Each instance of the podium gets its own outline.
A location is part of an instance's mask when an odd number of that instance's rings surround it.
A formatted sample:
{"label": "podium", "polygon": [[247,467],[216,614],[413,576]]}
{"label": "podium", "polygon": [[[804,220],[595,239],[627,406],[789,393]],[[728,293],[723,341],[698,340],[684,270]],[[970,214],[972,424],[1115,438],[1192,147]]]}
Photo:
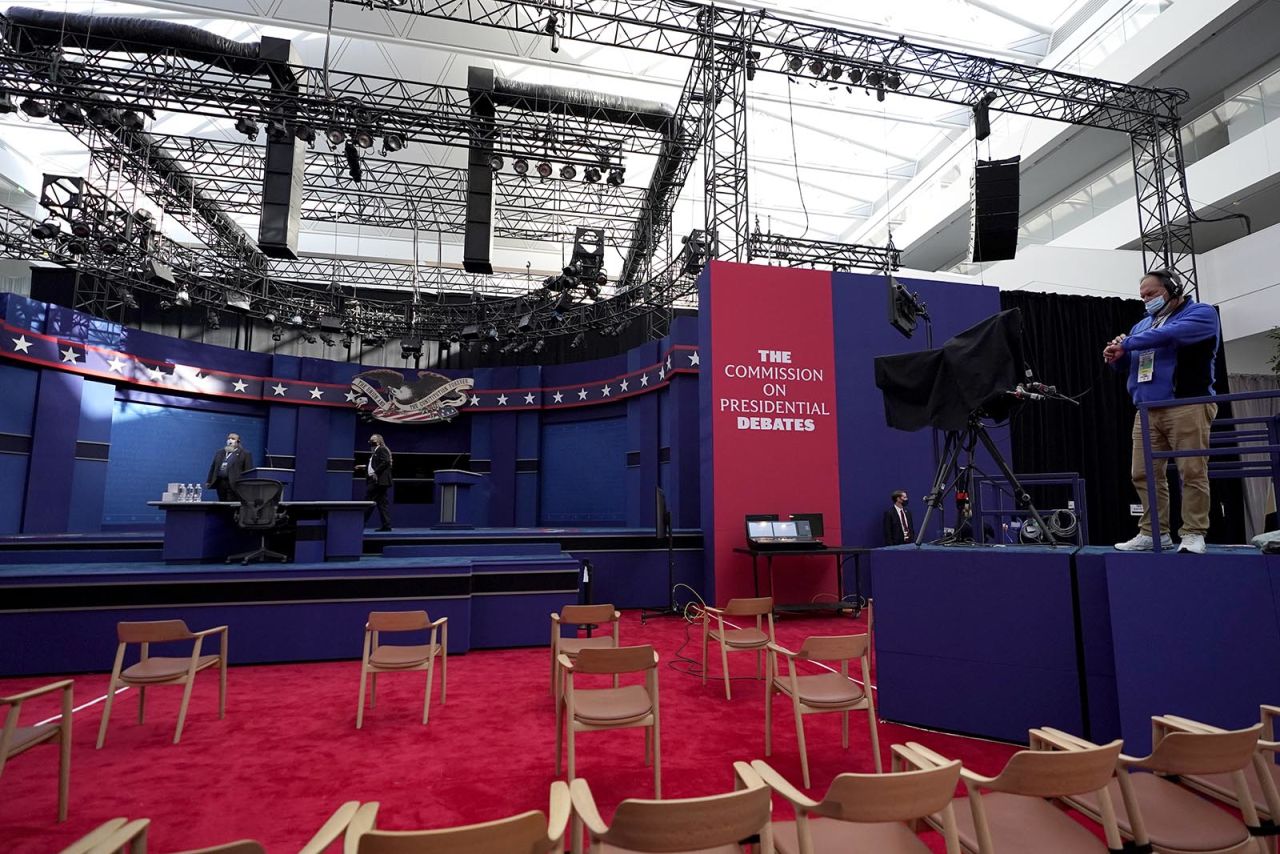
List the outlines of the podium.
{"label": "podium", "polygon": [[436,471],[434,478],[434,499],[440,513],[438,527],[486,527],[489,522],[489,483],[486,475],[462,470],[446,469]]}
{"label": "podium", "polygon": [[285,468],[258,466],[246,471],[245,477],[252,478],[260,478],[278,481],[283,484],[282,501],[293,501],[294,497],[292,491],[295,473],[295,468]]}

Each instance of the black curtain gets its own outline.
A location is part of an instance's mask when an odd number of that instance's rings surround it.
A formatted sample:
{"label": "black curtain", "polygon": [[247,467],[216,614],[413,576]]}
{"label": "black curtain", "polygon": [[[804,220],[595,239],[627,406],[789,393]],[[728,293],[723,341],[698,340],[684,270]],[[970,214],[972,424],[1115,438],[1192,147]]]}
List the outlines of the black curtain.
{"label": "black curtain", "polygon": [[[1015,472],[1077,472],[1085,478],[1090,543],[1104,545],[1128,539],[1136,532],[1136,518],[1130,514],[1130,505],[1139,502],[1130,478],[1134,407],[1125,387],[1125,378],[1103,363],[1101,352],[1108,340],[1129,330],[1144,314],[1140,300],[1011,291],[1001,293],[1001,308],[1021,308],[1024,318],[1024,350],[1038,380],[1080,400],[1080,406],[1051,401],[1027,403],[1013,417],[1010,428]],[[1243,542],[1242,491],[1239,480],[1211,480],[1211,542]],[[1174,466],[1170,465],[1172,526],[1176,535],[1180,502]],[[1217,393],[1228,393],[1225,359],[1220,350],[1217,368]],[[1230,404],[1220,405],[1218,419],[1230,417]]]}

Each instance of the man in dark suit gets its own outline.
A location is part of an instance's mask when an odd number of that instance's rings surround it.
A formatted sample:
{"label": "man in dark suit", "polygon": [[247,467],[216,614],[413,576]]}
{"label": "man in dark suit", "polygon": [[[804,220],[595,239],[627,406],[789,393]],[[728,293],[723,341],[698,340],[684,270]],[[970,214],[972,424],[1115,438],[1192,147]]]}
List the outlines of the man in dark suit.
{"label": "man in dark suit", "polygon": [[903,490],[895,490],[891,495],[893,506],[884,512],[883,521],[884,545],[898,545],[915,541],[916,533],[910,510],[906,506],[908,499],[908,493]]}
{"label": "man in dark suit", "polygon": [[[388,494],[393,484],[392,473],[392,456],[381,434],[372,434],[370,438],[371,454],[366,470],[367,485],[366,490],[366,500],[373,501],[380,517],[381,526],[376,530],[383,531],[391,531],[388,498]],[[365,515],[366,524],[375,508],[369,508]]]}
{"label": "man in dark suit", "polygon": [[239,497],[235,488],[237,482],[243,477],[245,472],[254,467],[251,454],[241,447],[239,434],[233,432],[228,434],[225,447],[217,450],[214,454],[205,487],[216,489],[219,501],[238,501]]}

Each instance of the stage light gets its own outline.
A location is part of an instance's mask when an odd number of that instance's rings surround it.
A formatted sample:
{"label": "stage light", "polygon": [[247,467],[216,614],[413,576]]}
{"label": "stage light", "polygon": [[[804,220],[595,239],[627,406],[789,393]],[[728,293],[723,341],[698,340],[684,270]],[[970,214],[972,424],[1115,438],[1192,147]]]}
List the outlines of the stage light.
{"label": "stage light", "polygon": [[833,64],[829,70],[828,77],[831,81],[838,81],[843,73],[842,68],[838,65]]}
{"label": "stage light", "polygon": [[24,113],[33,118],[43,118],[49,115],[47,107],[41,102],[31,98],[26,98],[20,103],[20,108]]}
{"label": "stage light", "polygon": [[115,237],[110,236],[106,236],[99,241],[98,246],[99,251],[106,255],[116,255],[119,251],[119,243]]}
{"label": "stage light", "polygon": [[874,88],[879,88],[883,87],[885,81],[885,77],[884,73],[878,70],[874,70],[867,73],[866,77],[866,81],[868,85]]}
{"label": "stage light", "polygon": [[272,312],[267,312],[262,318],[269,323],[275,324],[276,320],[276,315]]}
{"label": "stage light", "polygon": [[191,301],[189,293],[186,287],[182,287],[177,292],[175,296],[175,303],[181,306],[189,306]]}
{"label": "stage light", "polygon": [[545,31],[551,38],[551,52],[559,52],[560,46],[560,37],[558,15],[553,11],[549,16],[545,26]]}
{"label": "stage light", "polygon": [[72,234],[79,238],[88,238],[93,232],[93,227],[88,221],[82,220],[77,220],[71,227]]}
{"label": "stage light", "polygon": [[364,130],[358,130],[353,137],[355,145],[362,149],[368,149],[372,147],[374,143],[374,138],[371,132]]}
{"label": "stage light", "polygon": [[90,122],[98,125],[113,126],[119,124],[119,115],[118,111],[107,105],[99,103],[94,103],[88,109],[87,114]]}
{"label": "stage light", "polygon": [[584,174],[584,178],[585,182],[594,184],[600,182],[602,175],[601,171],[598,167],[590,166],[585,169]]}
{"label": "stage light", "polygon": [[303,329],[301,336],[306,343],[310,344],[314,344],[318,343],[316,336],[309,331]]}
{"label": "stage light", "polygon": [[758,63],[761,57],[760,51],[754,50],[749,50],[747,54],[746,73],[748,82],[755,80]]}
{"label": "stage light", "polygon": [[0,92],[0,115],[13,113],[18,109],[8,92]]}
{"label": "stage light", "polygon": [[361,183],[363,178],[362,166],[359,153],[355,146],[351,143],[347,142],[344,148],[344,154],[348,165],[349,175],[352,181],[356,183]]}
{"label": "stage light", "polygon": [[889,71],[885,77],[885,83],[888,88],[896,91],[901,87],[902,83],[901,75],[895,71]]}
{"label": "stage light", "polygon": [[393,153],[402,150],[405,145],[405,140],[403,136],[397,133],[389,133],[384,138],[383,145],[384,153]]}
{"label": "stage light", "polygon": [[788,67],[792,73],[799,73],[803,67],[803,59],[797,55],[790,56],[788,63]]}
{"label": "stage light", "polygon": [[526,175],[529,169],[529,164],[526,158],[516,158],[513,162],[513,169],[515,173],[522,176]]}
{"label": "stage light", "polygon": [[207,310],[205,323],[208,330],[213,331],[220,329],[221,325],[221,319],[219,313],[211,307]]}
{"label": "stage light", "polygon": [[141,114],[133,110],[126,110],[120,113],[119,123],[122,128],[128,131],[135,132],[141,130],[144,126],[144,120]]}
{"label": "stage light", "polygon": [[851,83],[855,85],[859,84],[863,77],[863,71],[859,68],[853,67],[848,70],[848,78]]}
{"label": "stage light", "polygon": [[825,68],[825,63],[820,59],[815,59],[810,62],[809,67],[810,73],[816,76],[821,76]]}
{"label": "stage light", "polygon": [[537,164],[536,169],[538,175],[542,178],[549,178],[553,171],[551,164],[545,161],[542,161]]}
{"label": "stage light", "polygon": [[540,338],[533,344],[532,352],[536,354],[541,353],[545,346],[545,340]]}
{"label": "stage light", "polygon": [[86,121],[83,113],[77,105],[69,103],[59,103],[54,106],[52,116],[54,121],[62,124],[73,125],[83,125]]}
{"label": "stage light", "polygon": [[584,332],[578,332],[572,340],[570,344],[570,349],[575,349],[580,346],[583,342],[584,338]]}
{"label": "stage light", "polygon": [[577,174],[576,167],[572,164],[564,164],[559,171],[560,178],[564,180],[572,180],[576,178]]}
{"label": "stage light", "polygon": [[174,306],[172,302],[166,299],[162,299],[159,303],[159,307],[162,312],[166,312],[172,309]]}
{"label": "stage light", "polygon": [[607,182],[610,186],[617,187],[623,185],[625,178],[625,168],[621,167],[612,167],[609,172]]}
{"label": "stage light", "polygon": [[282,340],[283,336],[283,328],[278,325],[273,325],[271,332],[272,341],[278,342]]}
{"label": "stage light", "polygon": [[270,119],[267,125],[267,135],[269,139],[279,142],[288,138],[291,134],[289,129],[283,120],[277,119]]}
{"label": "stage light", "polygon": [[344,335],[341,340],[341,343],[344,348],[349,350],[353,345],[353,338],[349,335]]}
{"label": "stage light", "polygon": [[60,227],[58,221],[53,218],[47,218],[42,222],[31,227],[31,235],[35,238],[41,240],[48,240],[57,237],[60,232]]}
{"label": "stage light", "polygon": [[294,126],[294,135],[296,139],[303,142],[309,146],[313,145],[316,138],[316,132],[314,128],[308,125],[303,124],[299,124]]}
{"label": "stage light", "polygon": [[320,341],[327,347],[331,347],[336,346],[336,341],[331,336],[324,332],[319,333]]}
{"label": "stage light", "polygon": [[131,309],[137,309],[139,305],[132,291],[128,286],[118,285],[116,289],[117,296],[125,307]]}
{"label": "stage light", "polygon": [[346,139],[346,134],[342,129],[335,127],[331,127],[325,132],[326,139],[332,148],[342,144]]}
{"label": "stage light", "polygon": [[236,130],[250,140],[256,140],[259,133],[259,127],[256,121],[250,116],[241,116],[235,120],[234,126]]}

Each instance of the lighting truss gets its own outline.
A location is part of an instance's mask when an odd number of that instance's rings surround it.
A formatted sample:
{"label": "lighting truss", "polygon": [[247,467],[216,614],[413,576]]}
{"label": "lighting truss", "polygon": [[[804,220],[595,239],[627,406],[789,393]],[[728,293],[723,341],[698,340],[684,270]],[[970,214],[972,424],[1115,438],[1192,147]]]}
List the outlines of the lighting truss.
{"label": "lighting truss", "polygon": [[816,240],[810,240],[754,231],[749,238],[748,255],[752,260],[758,258],[785,261],[789,266],[810,265],[830,266],[835,271],[857,269],[880,271],[896,270],[900,267],[901,253],[896,249],[858,244],[846,244]]}

